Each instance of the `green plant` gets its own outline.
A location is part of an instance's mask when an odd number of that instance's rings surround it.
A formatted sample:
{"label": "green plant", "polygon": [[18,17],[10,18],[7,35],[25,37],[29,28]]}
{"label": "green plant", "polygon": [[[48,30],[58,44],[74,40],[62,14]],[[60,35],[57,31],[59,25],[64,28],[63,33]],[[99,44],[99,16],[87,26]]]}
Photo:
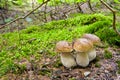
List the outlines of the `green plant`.
{"label": "green plant", "polygon": [[108,51],[110,50],[105,49],[104,52],[104,58],[108,59],[112,58],[112,52]]}
{"label": "green plant", "polygon": [[77,80],[74,78],[69,78],[69,80]]}
{"label": "green plant", "polygon": [[97,62],[96,64],[95,62],[95,67],[96,67],[100,68],[101,66],[101,64]]}
{"label": "green plant", "polygon": [[120,74],[120,61],[116,61],[116,62],[118,65],[118,74]]}

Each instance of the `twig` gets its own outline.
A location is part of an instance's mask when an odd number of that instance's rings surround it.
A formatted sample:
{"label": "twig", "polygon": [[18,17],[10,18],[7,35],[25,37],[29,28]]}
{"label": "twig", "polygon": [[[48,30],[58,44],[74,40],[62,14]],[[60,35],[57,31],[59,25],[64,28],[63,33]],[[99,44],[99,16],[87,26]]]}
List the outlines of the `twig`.
{"label": "twig", "polygon": [[82,3],[80,6],[79,3],[77,3],[78,8],[81,13],[83,13],[82,8],[81,10],[81,5],[85,3]]}
{"label": "twig", "polygon": [[120,32],[116,29],[116,11],[112,8],[105,2],[102,0],[99,1],[108,8],[113,14],[113,28],[118,35],[120,36]]}
{"label": "twig", "polygon": [[94,12],[95,12],[92,7],[91,4],[91,0],[88,0],[88,5],[91,11]]}
{"label": "twig", "polygon": [[47,11],[47,2],[45,5],[44,17],[45,22],[47,22],[47,15],[46,17]]}
{"label": "twig", "polygon": [[15,19],[14,20],[9,22],[2,26],[0,28],[1,29],[10,24],[18,20],[23,19],[24,19],[32,13],[42,6],[46,3],[50,1],[51,0],[46,0],[48,1],[45,1],[40,5],[31,11],[29,12],[25,15],[21,17],[19,17]]}

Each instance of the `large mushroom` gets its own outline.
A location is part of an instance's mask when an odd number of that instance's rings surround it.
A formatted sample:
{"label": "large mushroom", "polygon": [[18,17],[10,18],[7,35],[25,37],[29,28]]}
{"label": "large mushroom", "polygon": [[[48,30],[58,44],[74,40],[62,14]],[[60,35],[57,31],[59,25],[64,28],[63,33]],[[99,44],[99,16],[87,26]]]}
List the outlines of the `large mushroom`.
{"label": "large mushroom", "polygon": [[73,49],[75,50],[76,54],[76,61],[79,66],[85,67],[89,65],[89,60],[88,53],[93,47],[92,43],[88,40],[84,38],[82,38],[75,40],[73,43]]}
{"label": "large mushroom", "polygon": [[101,45],[101,41],[100,38],[93,34],[85,34],[81,37],[84,38],[85,38],[91,41],[94,46],[91,51],[88,52],[89,60],[91,61],[95,59],[96,57],[96,53],[95,46],[100,46]]}
{"label": "large mushroom", "polygon": [[73,46],[66,41],[59,41],[56,45],[56,52],[60,53],[60,58],[62,63],[65,67],[70,68],[76,66],[76,62],[74,56],[71,54],[73,50],[72,47]]}

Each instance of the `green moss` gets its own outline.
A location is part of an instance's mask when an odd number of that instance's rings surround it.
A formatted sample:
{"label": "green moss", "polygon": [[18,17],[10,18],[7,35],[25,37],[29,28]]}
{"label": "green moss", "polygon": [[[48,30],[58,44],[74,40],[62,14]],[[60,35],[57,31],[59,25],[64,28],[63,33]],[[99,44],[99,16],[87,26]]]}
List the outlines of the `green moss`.
{"label": "green moss", "polygon": [[[105,41],[110,44],[118,45],[119,47],[120,43],[120,38],[118,34],[116,34],[116,33],[113,29],[110,21],[99,21],[95,23],[94,23],[87,28],[85,32],[91,33],[95,34],[100,37],[101,40],[105,42]],[[117,26],[119,30],[120,26]]]}
{"label": "green moss", "polygon": [[105,27],[109,27],[111,23],[110,22],[109,20],[105,21],[99,21],[89,26],[90,27],[86,29],[86,32],[93,33],[94,33],[100,30]]}
{"label": "green moss", "polygon": [[[0,77],[7,73],[8,72],[12,72],[16,71],[17,68],[13,61],[14,60],[12,60],[9,58],[5,58],[0,64],[1,68],[0,69]],[[3,63],[3,61],[4,61],[4,62]]]}
{"label": "green moss", "polygon": [[35,26],[30,26],[32,27],[28,27],[27,30],[26,30],[21,31],[27,34],[37,32],[41,29],[40,28]]}
{"label": "green moss", "polygon": [[77,80],[74,78],[69,78],[69,80]]}
{"label": "green moss", "polygon": [[95,64],[95,68],[96,67],[100,68],[101,67],[101,63],[100,65],[97,61]]}
{"label": "green moss", "polygon": [[60,66],[64,66],[63,65],[60,60],[61,59],[57,59],[55,63],[53,65],[54,67],[59,68]]}
{"label": "green moss", "polygon": [[96,62],[100,61],[100,57],[98,56],[96,56],[95,60]]}
{"label": "green moss", "polygon": [[112,28],[106,27],[103,28],[96,32],[96,34],[103,40],[101,41],[106,41],[111,44],[120,45],[120,39],[119,35],[115,33],[115,32]]}
{"label": "green moss", "polygon": [[42,68],[39,72],[40,75],[46,75],[50,76],[51,72],[50,70],[46,68]]}
{"label": "green moss", "polygon": [[[54,51],[56,42],[61,40],[65,40],[70,42],[74,39],[76,38],[80,38],[81,35],[85,33],[94,33],[100,37],[102,41],[105,41],[112,44],[119,44],[120,42],[120,37],[118,37],[118,36],[111,27],[111,17],[102,15],[103,14],[89,14],[91,15],[85,14],[80,14],[75,17],[69,18],[65,20],[54,21],[38,26],[34,25],[30,26],[29,25],[26,29],[22,30],[18,33],[17,31],[15,32],[8,33],[4,34],[0,34],[0,39],[1,37],[0,44],[1,44],[0,47],[1,47],[0,51],[0,62],[1,60],[0,67],[0,74],[2,74],[2,75],[10,71],[11,69],[17,69],[15,65],[13,65],[15,60],[18,60],[22,58],[23,57],[28,58],[32,55],[38,57],[35,59],[40,59],[39,55],[40,56],[45,53],[49,56],[55,56],[57,53]],[[8,59],[12,62],[8,63],[8,61],[5,59]],[[38,52],[40,51],[44,51],[42,54]],[[59,67],[60,64],[59,63],[55,66]],[[119,29],[119,25],[117,25],[118,27]],[[13,70],[14,73],[15,70]]]}
{"label": "green moss", "polygon": [[116,62],[118,65],[118,74],[120,74],[120,61],[116,61]]}
{"label": "green moss", "polygon": [[108,51],[110,50],[105,49],[104,54],[104,58],[108,59],[112,58],[112,52]]}
{"label": "green moss", "polygon": [[97,68],[101,67],[101,66],[100,62],[99,64],[100,58],[99,56],[95,56],[97,57],[92,61],[95,65],[95,67],[99,67]]}
{"label": "green moss", "polygon": [[116,64],[117,62],[119,69],[120,67],[120,61],[116,61]]}

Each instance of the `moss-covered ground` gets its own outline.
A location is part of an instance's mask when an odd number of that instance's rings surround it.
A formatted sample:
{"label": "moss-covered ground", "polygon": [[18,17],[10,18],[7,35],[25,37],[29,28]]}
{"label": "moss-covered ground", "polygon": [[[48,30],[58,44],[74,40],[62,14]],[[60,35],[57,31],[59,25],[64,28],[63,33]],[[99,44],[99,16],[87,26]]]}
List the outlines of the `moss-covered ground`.
{"label": "moss-covered ground", "polygon": [[[77,38],[80,38],[81,35],[85,33],[91,33],[95,34],[100,37],[100,39],[104,42],[106,42],[112,45],[120,45],[120,38],[114,31],[112,27],[112,16],[105,16],[101,14],[79,14],[75,16],[67,19],[65,20],[53,21],[39,26],[33,25],[29,26],[25,29],[18,32],[11,32],[3,34],[0,34],[0,76],[10,72],[17,73],[18,73],[19,69],[20,69],[20,65],[15,62],[18,62],[23,58],[30,60],[30,56],[33,55],[37,61],[41,59],[41,55],[44,54],[48,55],[51,57],[56,55],[57,54],[54,50],[55,44],[57,41],[64,40],[71,42],[73,40]],[[120,29],[120,24],[117,23],[117,27],[119,31]]]}

